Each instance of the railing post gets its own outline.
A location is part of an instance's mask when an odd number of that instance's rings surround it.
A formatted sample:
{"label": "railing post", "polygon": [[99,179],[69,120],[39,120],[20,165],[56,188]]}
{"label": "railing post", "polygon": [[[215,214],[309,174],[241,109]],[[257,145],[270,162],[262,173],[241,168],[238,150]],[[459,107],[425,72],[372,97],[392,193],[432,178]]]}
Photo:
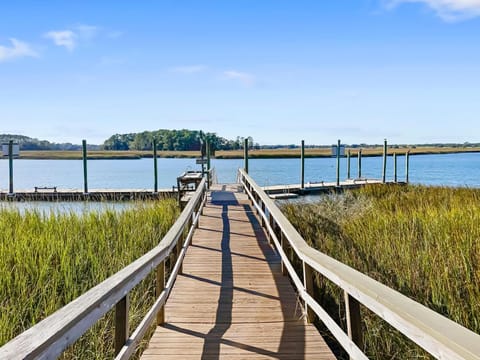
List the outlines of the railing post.
{"label": "railing post", "polygon": [[362,173],[362,149],[359,149],[358,152],[358,179],[361,179]]}
{"label": "railing post", "polygon": [[388,140],[384,139],[383,154],[383,160],[382,177],[382,183],[386,183],[386,174],[387,156],[387,141]]}
{"label": "railing post", "polygon": [[[282,249],[284,252],[287,258],[288,258],[288,252],[287,254],[288,248],[288,242],[285,238],[283,231],[281,231],[280,236],[280,240]],[[282,273],[285,277],[288,273],[288,269],[287,269],[283,260],[282,258],[281,265]]]}
{"label": "railing post", "polygon": [[269,233],[269,242],[272,243],[273,243],[273,237],[275,233],[275,230],[274,219],[271,213],[269,211],[269,222],[272,233]]}
{"label": "railing post", "polygon": [[303,139],[301,142],[301,189],[304,189],[305,168],[305,143]]}
{"label": "railing post", "polygon": [[406,166],[405,175],[405,181],[408,185],[409,181],[409,158],[410,150],[407,150],[406,154],[405,155],[405,162]]}
{"label": "railing post", "polygon": [[82,152],[83,162],[84,182],[84,193],[87,194],[88,192],[87,172],[87,145],[86,140],[82,140]]}
{"label": "railing post", "polygon": [[9,155],[8,153],[9,165],[9,194],[13,194],[14,192],[14,188],[13,183],[14,179],[13,170],[13,140],[10,140],[9,143],[8,147]]}
{"label": "railing post", "polygon": [[[186,238],[184,235],[184,233],[183,232],[177,241],[176,248],[176,262],[179,261],[181,250],[182,252],[183,245]],[[182,274],[183,270],[183,261],[180,265],[178,274]],[[184,231],[185,233],[185,230]]]}
{"label": "railing post", "polygon": [[[156,285],[156,297],[158,298],[165,288],[165,260],[159,264],[157,268]],[[164,323],[165,319],[165,308],[163,305],[159,310],[157,314],[157,325],[161,325]]]}
{"label": "railing post", "polygon": [[[265,220],[262,214],[260,214],[261,218],[261,224],[264,229],[266,225]],[[262,213],[265,214],[265,203],[262,201],[261,205]]]}
{"label": "railing post", "polygon": [[154,193],[157,193],[158,191],[158,175],[157,156],[157,146],[156,139],[153,139],[153,150],[154,168]]}
{"label": "railing post", "polygon": [[[303,262],[303,270],[304,286],[306,291],[309,295],[313,297],[314,295],[313,286],[314,288],[313,274],[313,270],[307,263]],[[305,306],[307,322],[309,323],[313,323],[315,319],[315,314],[313,310],[307,305],[307,302],[305,302]]]}
{"label": "railing post", "polygon": [[361,349],[363,349],[363,337],[361,324],[360,303],[356,299],[351,296],[345,291],[344,293],[345,301],[346,312],[347,330],[349,338]]}
{"label": "railing post", "polygon": [[248,139],[247,137],[244,141],[244,168],[246,173],[248,174],[249,170],[248,169]]}
{"label": "railing post", "polygon": [[347,179],[350,179],[351,177],[350,168],[350,164],[351,152],[352,151],[348,150],[347,155]]}
{"label": "railing post", "polygon": [[397,155],[395,152],[393,155],[394,171],[394,183],[397,183]]}
{"label": "railing post", "polygon": [[128,294],[118,302],[115,307],[115,354],[119,353],[125,344],[128,339],[129,335],[129,296]]}

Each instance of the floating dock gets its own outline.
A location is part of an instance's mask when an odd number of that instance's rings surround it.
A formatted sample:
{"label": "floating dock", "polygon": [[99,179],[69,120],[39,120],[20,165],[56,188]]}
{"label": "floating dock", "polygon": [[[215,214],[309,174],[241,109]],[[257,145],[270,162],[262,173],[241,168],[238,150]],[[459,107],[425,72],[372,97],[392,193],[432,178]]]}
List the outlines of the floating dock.
{"label": "floating dock", "polygon": [[120,201],[143,200],[150,200],[161,199],[175,196],[178,192],[171,189],[162,189],[156,192],[151,189],[94,189],[85,194],[82,190],[76,189],[60,189],[58,190],[19,190],[11,194],[4,190],[0,190],[0,201],[83,201],[87,200],[92,201]]}
{"label": "floating dock", "polygon": [[[303,187],[299,184],[263,186],[262,189],[273,198],[277,199],[282,198],[291,198],[295,195],[299,195],[319,193],[345,190],[359,188],[368,184],[383,184],[381,179],[363,179],[352,179],[341,181],[337,187],[337,182],[311,182],[305,183]],[[403,182],[386,182],[389,184],[406,184]]]}

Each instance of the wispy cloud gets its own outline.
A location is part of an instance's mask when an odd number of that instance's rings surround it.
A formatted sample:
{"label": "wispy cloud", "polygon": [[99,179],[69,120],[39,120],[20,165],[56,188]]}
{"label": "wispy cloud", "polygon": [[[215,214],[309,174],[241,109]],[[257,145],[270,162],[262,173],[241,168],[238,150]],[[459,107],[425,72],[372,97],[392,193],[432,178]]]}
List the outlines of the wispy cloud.
{"label": "wispy cloud", "polygon": [[16,58],[27,57],[38,57],[38,54],[32,49],[30,45],[24,42],[18,40],[14,38],[9,39],[11,43],[11,47],[0,45],[0,62],[5,61],[12,60]]}
{"label": "wispy cloud", "polygon": [[64,47],[71,52],[77,47],[79,41],[89,41],[96,37],[99,31],[99,27],[85,24],[81,24],[70,28],[59,30],[53,30],[48,32],[44,34],[45,37],[51,39],[56,46]]}
{"label": "wispy cloud", "polygon": [[51,31],[47,32],[44,36],[47,38],[51,39],[54,43],[55,45],[59,46],[64,47],[69,51],[73,51],[76,46],[77,35],[72,31],[70,30],[62,30],[58,31]]}
{"label": "wispy cloud", "polygon": [[229,70],[223,72],[224,77],[227,79],[239,82],[243,85],[249,87],[254,85],[255,81],[255,77],[251,74],[234,70]]}
{"label": "wispy cloud", "polygon": [[475,17],[480,16],[480,0],[387,0],[386,3],[388,7],[393,8],[403,3],[424,3],[436,12],[437,15],[446,21],[452,22],[464,20]]}
{"label": "wispy cloud", "polygon": [[207,68],[207,66],[203,65],[189,65],[185,66],[177,66],[170,69],[172,70],[170,71],[179,73],[190,74],[197,73],[205,71]]}

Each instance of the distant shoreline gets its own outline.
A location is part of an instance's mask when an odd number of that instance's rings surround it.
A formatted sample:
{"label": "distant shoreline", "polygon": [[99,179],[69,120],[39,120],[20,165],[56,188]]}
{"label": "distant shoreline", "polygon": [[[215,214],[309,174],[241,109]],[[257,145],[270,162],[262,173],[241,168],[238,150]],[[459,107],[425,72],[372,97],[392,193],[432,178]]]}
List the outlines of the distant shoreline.
{"label": "distant shoreline", "polygon": [[[388,155],[395,153],[398,155],[403,155],[408,151],[413,155],[444,154],[467,153],[476,153],[480,152],[480,147],[403,147],[399,148],[388,148]],[[21,151],[19,159],[66,160],[77,160],[82,159],[82,151]],[[121,159],[129,159],[133,160],[145,158],[152,158],[154,154],[150,151],[88,151],[88,159],[95,160],[106,159],[110,160]],[[269,149],[249,150],[249,158],[256,159],[300,158],[300,149],[280,148],[282,149]],[[197,158],[201,156],[199,151],[158,151],[158,158]],[[332,157],[330,148],[305,148],[305,158],[327,158]],[[243,150],[216,151],[215,159],[243,159]],[[362,148],[362,157],[368,157],[381,156],[384,152],[380,146],[375,148]],[[350,150],[352,157],[357,157],[359,148],[346,148],[346,152]]]}

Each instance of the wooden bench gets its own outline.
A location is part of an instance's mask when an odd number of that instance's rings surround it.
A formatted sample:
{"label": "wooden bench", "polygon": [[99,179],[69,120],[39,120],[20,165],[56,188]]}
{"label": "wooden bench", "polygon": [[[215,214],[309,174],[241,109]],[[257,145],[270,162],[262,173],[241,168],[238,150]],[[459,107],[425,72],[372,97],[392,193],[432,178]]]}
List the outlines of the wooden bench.
{"label": "wooden bench", "polygon": [[35,193],[37,193],[39,189],[40,190],[53,190],[53,192],[57,192],[57,188],[56,186],[50,187],[44,186],[46,187],[41,187],[35,186],[34,189],[35,189]]}

